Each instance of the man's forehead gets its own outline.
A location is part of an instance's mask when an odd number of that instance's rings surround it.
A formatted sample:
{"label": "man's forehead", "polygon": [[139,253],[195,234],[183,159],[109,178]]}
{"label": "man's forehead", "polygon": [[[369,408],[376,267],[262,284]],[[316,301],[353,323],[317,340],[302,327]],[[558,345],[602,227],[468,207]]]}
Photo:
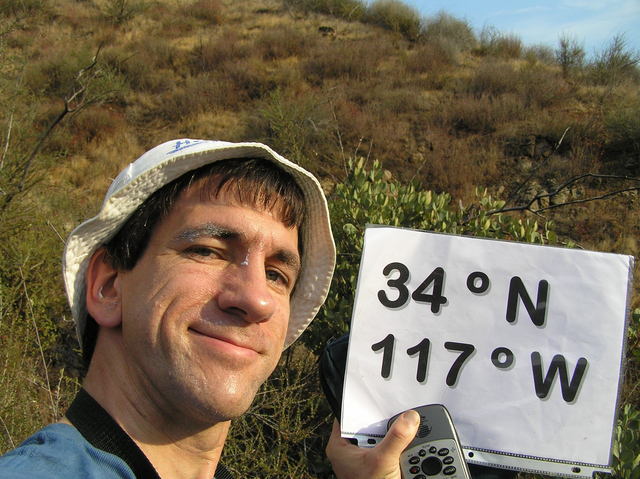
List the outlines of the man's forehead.
{"label": "man's forehead", "polygon": [[[237,177],[225,178],[219,173],[214,173],[198,179],[182,191],[179,197],[197,195],[203,204],[215,200],[221,200],[236,206],[243,207],[263,213],[267,213],[279,220],[288,227],[292,226],[288,217],[291,206],[285,197],[276,192],[268,190],[265,186]],[[224,184],[220,184],[224,178]]]}

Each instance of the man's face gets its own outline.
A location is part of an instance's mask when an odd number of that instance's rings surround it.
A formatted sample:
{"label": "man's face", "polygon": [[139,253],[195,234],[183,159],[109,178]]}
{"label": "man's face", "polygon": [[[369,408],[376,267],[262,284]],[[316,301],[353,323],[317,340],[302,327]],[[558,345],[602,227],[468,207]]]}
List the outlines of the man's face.
{"label": "man's face", "polygon": [[122,299],[122,335],[125,352],[130,358],[130,375],[135,385],[164,411],[189,415],[198,421],[226,420],[241,414],[248,408],[257,390],[273,370],[281,354],[289,320],[290,296],[299,272],[298,229],[287,227],[271,213],[240,204],[223,189],[216,199],[204,200],[196,184],[182,193],[169,215],[158,224],[142,257],[131,271],[119,273],[118,278]]}

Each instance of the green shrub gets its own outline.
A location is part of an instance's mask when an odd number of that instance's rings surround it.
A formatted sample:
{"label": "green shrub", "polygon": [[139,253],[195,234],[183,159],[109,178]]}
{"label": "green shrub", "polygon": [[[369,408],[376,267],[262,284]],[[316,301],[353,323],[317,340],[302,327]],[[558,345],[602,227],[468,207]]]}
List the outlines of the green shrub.
{"label": "green shrub", "polygon": [[[0,209],[0,361],[3,366],[0,370],[0,417],[2,421],[0,436],[0,453],[14,447],[44,424],[57,421],[67,406],[78,384],[60,370],[62,355],[59,350],[67,307],[60,282],[59,260],[61,247],[55,228],[60,229],[65,215],[46,207],[36,207],[29,195],[43,195],[50,201],[56,192],[36,190],[37,183],[30,183],[20,196],[20,200],[5,204]],[[18,175],[8,181],[21,181]],[[6,173],[3,167],[0,171],[0,177]],[[67,357],[75,354],[69,349]]]}
{"label": "green shrub", "polygon": [[615,430],[613,453],[614,463],[613,465],[614,477],[621,479],[637,479],[640,468],[640,409],[630,404],[626,404],[621,410]]}
{"label": "green shrub", "polygon": [[399,0],[374,0],[370,5],[366,12],[365,21],[375,24],[400,34],[406,38],[413,41],[417,40],[420,36],[422,24],[422,20],[418,11]]}
{"label": "green shrub", "polygon": [[332,226],[338,254],[334,278],[327,301],[310,327],[301,338],[302,342],[313,351],[319,352],[330,338],[340,336],[348,330],[362,249],[363,232],[366,224],[380,224],[415,228],[433,231],[542,243],[555,240],[555,235],[547,229],[547,224],[540,228],[537,222],[500,214],[490,215],[491,211],[504,206],[504,202],[497,201],[485,192],[480,192],[476,203],[468,209],[454,204],[450,195],[423,190],[414,183],[404,184],[395,180],[376,161],[367,169],[364,158],[347,161],[347,178],[337,184],[329,198]]}
{"label": "green shrub", "polygon": [[258,392],[249,411],[233,422],[223,453],[222,462],[238,477],[258,477],[264,479],[294,478],[299,479],[319,479],[332,477],[331,468],[324,454],[324,448],[331,430],[332,420],[330,411],[320,389],[317,371],[317,357],[299,344],[294,344],[284,355],[275,371]]}

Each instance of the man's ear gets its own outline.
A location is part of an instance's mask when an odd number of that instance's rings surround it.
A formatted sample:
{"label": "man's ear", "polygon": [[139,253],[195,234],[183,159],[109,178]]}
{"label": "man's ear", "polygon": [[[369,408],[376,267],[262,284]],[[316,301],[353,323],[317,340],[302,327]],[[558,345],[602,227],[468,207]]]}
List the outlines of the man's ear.
{"label": "man's ear", "polygon": [[103,246],[94,253],[89,263],[86,275],[86,301],[87,311],[96,322],[100,326],[111,328],[119,326],[122,320],[121,311],[121,303],[120,282],[118,278],[119,271],[114,268],[106,258],[106,250]]}

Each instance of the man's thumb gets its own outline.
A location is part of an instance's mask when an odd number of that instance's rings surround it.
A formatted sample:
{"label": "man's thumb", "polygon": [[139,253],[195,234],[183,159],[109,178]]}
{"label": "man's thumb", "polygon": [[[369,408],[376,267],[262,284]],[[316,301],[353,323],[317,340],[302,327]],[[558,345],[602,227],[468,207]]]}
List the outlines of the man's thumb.
{"label": "man's thumb", "polygon": [[418,413],[412,409],[402,414],[391,426],[382,442],[377,446],[379,450],[385,454],[390,454],[399,457],[402,452],[414,438],[418,429],[420,421],[420,417]]}

